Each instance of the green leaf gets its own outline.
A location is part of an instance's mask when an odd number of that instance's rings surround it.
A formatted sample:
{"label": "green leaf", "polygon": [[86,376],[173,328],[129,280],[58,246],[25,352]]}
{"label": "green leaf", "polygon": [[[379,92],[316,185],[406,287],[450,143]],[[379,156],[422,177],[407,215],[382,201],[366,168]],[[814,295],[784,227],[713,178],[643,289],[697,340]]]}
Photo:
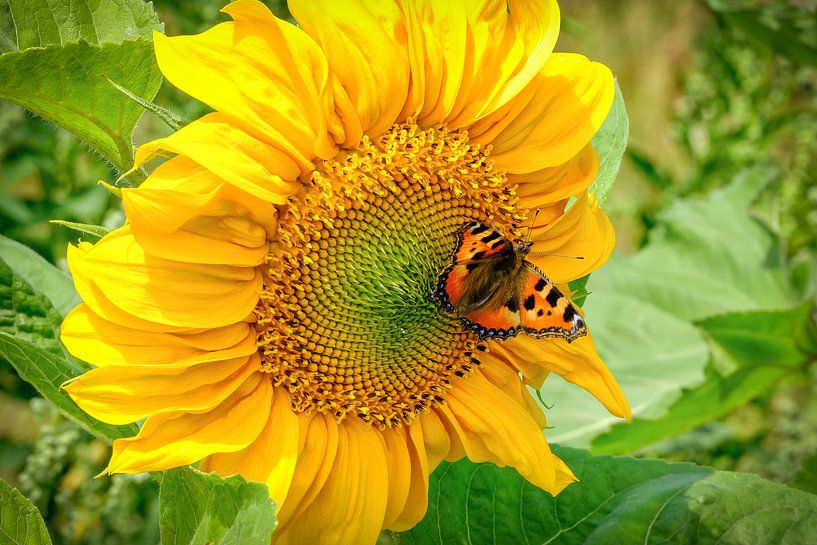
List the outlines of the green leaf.
{"label": "green leaf", "polygon": [[276,528],[275,503],[269,498],[267,486],[262,483],[248,482],[239,476],[223,479],[214,474],[205,474],[187,466],[165,472],[162,477],[160,491],[161,536],[163,545],[202,545],[206,544],[221,545],[269,545],[271,532]]}
{"label": "green leaf", "polygon": [[817,353],[806,351],[808,330],[815,327],[811,315],[811,305],[807,303],[787,311],[761,311],[726,314],[698,322],[698,326],[707,334],[712,354],[704,383],[684,392],[663,417],[651,420],[639,418],[628,424],[617,424],[607,433],[595,438],[592,444],[593,452],[614,454],[629,452],[693,429],[698,426],[726,415],[771,388],[783,378],[804,369],[807,364],[817,359]]}
{"label": "green leaf", "polygon": [[6,39],[0,42],[9,45],[0,52],[52,45],[64,45],[83,41],[93,45],[139,39],[151,39],[152,28],[159,28],[159,23],[151,4],[136,0],[73,0],[69,2],[51,2],[47,0],[4,0],[14,33],[7,32]]}
{"label": "green leaf", "polygon": [[81,300],[75,291],[70,277],[55,267],[30,248],[11,239],[0,235],[0,259],[18,276],[25,279],[35,292],[45,295],[63,318]]}
{"label": "green leaf", "polygon": [[592,140],[592,144],[599,157],[600,163],[598,174],[589,191],[595,192],[600,205],[604,204],[618,174],[623,156],[626,149],[629,133],[629,122],[623,97],[617,81],[616,80],[614,100],[609,113],[599,130]]}
{"label": "green leaf", "polygon": [[0,542],[4,545],[50,545],[51,541],[39,510],[17,490],[4,481],[0,479]]}
{"label": "green leaf", "polygon": [[591,456],[583,451],[557,447],[556,454],[565,460],[581,481],[571,485],[556,498],[528,483],[513,469],[463,461],[442,464],[431,476],[428,513],[413,530],[395,536],[398,545],[442,545],[466,543],[473,545],[538,544],[571,545],[646,544],[753,544],[776,543],[788,545],[817,542],[817,496],[763,480],[755,475],[721,472],[689,464],[678,464],[622,457]]}
{"label": "green leaf", "polygon": [[[705,372],[712,347],[697,321],[730,312],[789,311],[808,295],[807,286],[792,275],[786,266],[779,238],[748,214],[748,208],[772,173],[759,169],[704,198],[678,201],[658,215],[658,221],[645,248],[632,256],[618,257],[592,275],[587,288],[594,293],[584,306],[588,324],[603,358],[619,382],[633,409],[633,417],[640,419],[656,419],[664,417],[685,392],[703,384],[708,376]],[[548,412],[550,440],[573,446],[589,447],[593,438],[607,431],[616,420],[586,393],[556,378],[551,378],[542,386],[541,397],[554,408]],[[631,443],[608,436],[604,445],[591,443],[607,452],[628,452],[647,443],[640,441]],[[765,369],[756,378],[767,385],[780,374]],[[677,434],[682,430],[665,424],[661,430],[665,434]],[[616,433],[623,433],[627,425],[616,426]],[[721,386],[713,383],[706,387],[717,389]]]}
{"label": "green leaf", "polygon": [[72,357],[59,341],[59,329],[61,317],[44,295],[33,291],[32,287],[0,259],[0,351],[0,355],[11,363],[22,379],[33,385],[38,392],[51,402],[64,414],[86,428],[93,434],[110,442],[116,438],[136,435],[138,427],[134,425],[122,426],[113,426],[98,421],[81,410],[60,387],[66,381],[88,370],[91,366]]}
{"label": "green leaf", "polygon": [[162,78],[152,53],[151,30],[161,28],[151,5],[138,0],[82,0],[66,3],[43,0],[7,0],[5,7],[9,12],[11,24],[6,23],[0,29],[0,97],[15,103],[67,129],[105,156],[117,169],[126,170],[132,165],[133,159],[131,136],[136,123],[143,111],[141,106],[122,94],[105,79],[110,78],[144,100],[151,100],[158,90]]}

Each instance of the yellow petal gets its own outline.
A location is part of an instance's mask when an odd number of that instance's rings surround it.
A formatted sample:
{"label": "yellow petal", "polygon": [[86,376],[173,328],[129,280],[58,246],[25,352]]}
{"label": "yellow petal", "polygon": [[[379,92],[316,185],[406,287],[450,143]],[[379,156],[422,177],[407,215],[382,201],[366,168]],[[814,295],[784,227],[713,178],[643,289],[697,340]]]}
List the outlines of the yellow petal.
{"label": "yellow petal", "polygon": [[472,140],[479,143],[493,145],[492,156],[497,167],[509,173],[525,173],[564,164],[588,144],[606,117],[612,103],[614,91],[614,78],[606,66],[590,61],[581,55],[560,53],[552,55],[541,72],[515,100],[521,104],[510,104],[469,129]]}
{"label": "yellow petal", "polygon": [[492,347],[492,352],[508,360],[528,362],[528,366],[541,368],[546,372],[554,372],[566,380],[586,390],[602,403],[614,416],[630,419],[630,408],[618,384],[598,354],[592,338],[588,335],[569,343],[559,340],[545,342],[521,335],[505,341],[501,347]]}
{"label": "yellow petal", "polygon": [[451,439],[445,426],[435,411],[431,411],[428,413],[422,413],[418,415],[418,422],[423,435],[422,439],[427,457],[428,462],[429,472],[433,471],[439,464],[442,460],[447,459],[451,446]]}
{"label": "yellow petal", "polygon": [[93,369],[63,387],[84,411],[97,419],[116,425],[130,423],[161,412],[185,412],[209,410],[218,405],[238,388],[261,365],[256,353],[252,358],[247,356],[226,360],[203,363],[191,366],[183,365],[110,365]]}
{"label": "yellow petal", "polygon": [[[257,139],[236,126],[224,113],[210,113],[196,120],[167,137],[151,141],[139,147],[136,153],[136,164],[141,165],[163,151],[186,157],[229,183],[251,195],[275,204],[284,204],[287,198],[299,190],[301,184],[296,179],[301,172],[292,158],[275,146]],[[304,172],[310,172],[315,165],[311,163],[303,167]]]}
{"label": "yellow petal", "polygon": [[526,408],[540,429],[544,430],[548,424],[545,415],[533,399],[528,389],[520,378],[518,370],[513,365],[490,353],[482,353],[480,357],[480,371],[487,380],[504,392],[521,406]]}
{"label": "yellow petal", "polygon": [[67,315],[61,326],[61,340],[73,355],[96,366],[117,365],[164,365],[178,363],[192,364],[251,355],[257,351],[255,329],[251,324],[239,323],[202,331],[195,330],[185,333],[170,333],[158,331],[147,331],[119,325],[96,315],[84,304],[80,304]]}
{"label": "yellow petal", "polygon": [[201,465],[201,471],[214,471],[224,476],[239,474],[248,480],[267,482],[270,497],[275,501],[279,512],[288,494],[295,472],[298,457],[300,428],[301,420],[291,409],[289,392],[281,388],[275,388],[272,408],[266,424],[256,440],[244,450],[233,453],[217,453],[208,457]]}
{"label": "yellow petal", "polygon": [[319,43],[327,58],[332,71],[346,90],[357,113],[364,132],[369,135],[379,135],[395,122],[405,103],[408,89],[409,71],[407,44],[408,37],[403,15],[395,2],[360,2],[352,0],[290,0],[289,5],[290,11],[303,29]]}
{"label": "yellow petal", "polygon": [[570,474],[565,474],[565,467],[551,451],[538,425],[525,408],[487,380],[478,370],[470,375],[456,382],[447,394],[446,403],[449,412],[442,412],[451,422],[452,426],[460,436],[469,459],[476,462],[490,461],[500,466],[510,466],[516,468],[525,479],[554,495],[559,493],[566,484],[576,479]]}
{"label": "yellow petal", "polygon": [[467,42],[464,73],[461,80],[455,105],[447,119],[448,126],[454,128],[468,126],[478,119],[491,114],[516,97],[542,69],[551,53],[559,32],[560,15],[556,0],[469,0],[466,5],[468,19]]}
{"label": "yellow petal", "polygon": [[[594,181],[598,172],[599,164],[598,156],[591,145],[588,145],[566,163],[554,167],[550,167],[529,173],[508,175],[509,184],[517,184],[516,192],[519,198],[518,206],[532,212],[538,209],[543,209],[586,191]],[[538,225],[547,224],[544,215],[540,214]],[[563,205],[559,214],[565,209]]]}
{"label": "yellow petal", "polygon": [[[422,424],[417,420],[408,425],[409,440],[407,444],[410,458],[410,469],[405,469],[406,473],[410,475],[410,484],[404,507],[398,517],[391,522],[387,517],[383,527],[396,531],[405,531],[416,525],[423,517],[427,511],[428,499],[429,476],[437,464],[432,467],[429,462]],[[394,479],[394,470],[391,470],[390,484]]]}
{"label": "yellow petal", "polygon": [[193,463],[216,452],[233,452],[243,449],[256,439],[266,423],[272,403],[272,386],[266,374],[255,373],[233,394],[210,411],[197,413],[185,412],[160,414],[148,418],[135,438],[114,440],[111,460],[107,469],[107,473],[135,473],[147,471],[158,471]]}
{"label": "yellow petal", "polygon": [[[117,319],[124,312],[158,324],[196,328],[218,327],[242,321],[256,306],[261,287],[260,272],[252,268],[218,265],[193,264],[173,261],[147,255],[131,235],[129,225],[110,233],[94,245],[82,244],[78,247],[68,246],[68,260],[78,293],[95,312],[104,318],[120,323]],[[100,299],[106,299],[110,305],[100,303]]]}
{"label": "yellow petal", "polygon": [[276,533],[275,545],[300,545],[314,542],[317,535],[322,545],[374,544],[382,529],[388,496],[388,471],[386,447],[379,431],[366,426],[363,422],[355,418],[348,418],[338,425],[339,429],[337,455],[328,478],[315,499],[304,512]]}
{"label": "yellow petal", "polygon": [[326,481],[333,466],[335,458],[338,453],[339,439],[338,424],[331,418],[319,413],[313,416],[299,415],[300,425],[299,449],[295,472],[288,492],[278,512],[279,525],[275,536],[283,535],[290,521],[307,508],[318,494]]}
{"label": "yellow petal", "polygon": [[274,206],[232,186],[186,157],[178,156],[164,163],[139,187],[122,191],[123,204],[135,238],[146,251],[155,256],[194,263],[224,264],[242,266],[256,266],[263,261],[268,252],[268,239],[272,238],[277,228],[277,213]]}
{"label": "yellow petal", "polygon": [[[542,229],[534,228],[532,238],[534,245],[528,260],[535,264],[554,282],[566,282],[582,277],[596,270],[608,260],[615,246],[615,232],[611,223],[605,212],[600,208],[594,196],[583,192],[561,218]],[[573,259],[560,256],[577,256],[583,259]],[[542,255],[541,252],[559,255]]]}
{"label": "yellow petal", "polygon": [[468,22],[465,6],[459,2],[429,2],[422,0],[410,0],[403,5],[408,31],[408,49],[411,74],[407,101],[399,118],[404,119],[414,115],[421,126],[433,126],[447,117],[453,108],[458,95],[465,66],[467,31]]}
{"label": "yellow petal", "polygon": [[229,4],[224,10],[233,17],[234,22],[222,23],[199,35],[169,38],[154,32],[154,44],[159,67],[168,80],[185,92],[227,115],[231,120],[256,138],[278,146],[304,167],[315,157],[330,158],[336,153],[335,142],[345,140],[344,134],[331,134],[330,129],[339,130],[332,87],[325,57],[315,43],[297,27],[274,17],[262,3],[253,1],[240,1]]}
{"label": "yellow petal", "polygon": [[385,511],[383,526],[390,527],[404,511],[412,482],[412,462],[408,446],[409,439],[406,426],[394,429],[386,429],[381,431],[386,446],[388,477],[386,482],[388,491],[388,499]]}

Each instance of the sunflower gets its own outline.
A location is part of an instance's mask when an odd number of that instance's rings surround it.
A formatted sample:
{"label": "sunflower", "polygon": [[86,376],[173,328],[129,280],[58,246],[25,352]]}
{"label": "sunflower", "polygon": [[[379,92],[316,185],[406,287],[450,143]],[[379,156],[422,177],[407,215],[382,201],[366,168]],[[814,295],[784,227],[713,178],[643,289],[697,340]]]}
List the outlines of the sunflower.
{"label": "sunflower", "polygon": [[[298,0],[289,3],[298,27],[275,17],[259,1],[239,0],[223,9],[233,19],[196,36],[154,37],[157,61],[168,81],[215,110],[168,136],[139,147],[138,166],[160,155],[166,159],[139,188],[121,190],[128,223],[94,243],[69,247],[68,262],[82,303],[64,319],[61,338],[73,354],[97,366],[65,387],[86,412],[112,425],[144,420],[137,436],[114,441],[108,473],[156,471],[199,462],[202,470],[265,482],[279,507],[275,543],[372,544],[382,529],[405,530],[421,520],[427,508],[428,476],[442,460],[470,459],[514,467],[530,482],[555,495],[576,478],[551,451],[544,437],[545,417],[530,394],[552,372],[590,392],[615,415],[628,417],[630,408],[588,336],[572,342],[519,336],[505,341],[481,341],[432,297],[439,273],[449,264],[459,228],[476,220],[513,237],[521,236],[532,210],[541,210],[531,233],[538,255],[529,258],[559,286],[590,273],[608,259],[615,241],[611,224],[588,189],[600,165],[590,141],[610,109],[614,80],[606,67],[577,54],[552,53],[559,26],[559,9],[554,1],[438,2],[415,0],[375,3]],[[581,261],[539,253],[582,255]]]}

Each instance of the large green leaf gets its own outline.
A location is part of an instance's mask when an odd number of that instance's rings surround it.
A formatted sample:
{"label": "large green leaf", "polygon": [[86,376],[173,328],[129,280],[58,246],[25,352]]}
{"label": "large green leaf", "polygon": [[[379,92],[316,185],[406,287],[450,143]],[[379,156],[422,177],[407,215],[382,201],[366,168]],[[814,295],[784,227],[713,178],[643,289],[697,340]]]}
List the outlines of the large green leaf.
{"label": "large green leaf", "polygon": [[17,490],[2,480],[0,480],[0,545],[50,545],[51,542],[41,515],[37,508]]}
{"label": "large green leaf", "polygon": [[595,438],[592,444],[594,452],[615,454],[629,452],[693,429],[702,424],[726,415],[769,389],[784,377],[802,370],[817,359],[817,329],[811,316],[811,304],[806,303],[788,311],[762,311],[726,314],[698,322],[699,327],[705,331],[712,348],[712,359],[707,370],[707,378],[703,383],[685,392],[663,417],[651,420],[638,418],[629,424],[617,424],[607,433]]}
{"label": "large green leaf", "polygon": [[83,412],[60,387],[66,381],[88,370],[90,366],[70,356],[59,341],[59,329],[61,318],[45,295],[35,292],[25,280],[6,265],[4,259],[0,259],[0,338],[0,356],[8,360],[16,370],[22,379],[33,385],[38,392],[50,401],[67,416],[83,426],[95,435],[110,442],[115,438],[134,435],[139,431],[135,425],[114,426],[100,422]]}
{"label": "large green leaf", "polygon": [[395,536],[398,545],[442,545],[467,543],[473,545],[540,544],[568,545],[651,544],[753,544],[793,545],[817,542],[817,496],[764,480],[754,475],[720,472],[690,464],[677,464],[624,457],[591,456],[584,451],[562,448],[555,452],[565,460],[580,479],[555,498],[524,480],[515,470],[466,461],[442,464],[431,476],[428,513],[413,530]]}
{"label": "large green leaf", "polygon": [[82,0],[66,3],[43,0],[5,0],[0,7],[0,52],[0,97],[15,103],[65,128],[99,151],[121,171],[132,165],[132,132],[143,109],[111,85],[106,77],[140,97],[149,100],[155,96],[162,80],[153,54],[151,32],[160,25],[150,5],[138,0]]}
{"label": "large green leaf", "polygon": [[206,474],[188,467],[184,467],[165,472],[162,477],[160,492],[161,537],[163,545],[268,545],[272,533],[276,526],[275,503],[269,498],[267,486],[262,483],[247,482],[239,476],[223,479],[214,474]]}
{"label": "large green leaf", "polygon": [[[766,171],[756,171],[703,198],[678,201],[661,213],[645,248],[633,256],[619,257],[592,275],[588,285],[591,295],[584,306],[589,328],[597,343],[601,354],[618,380],[632,406],[634,417],[656,419],[664,416],[686,389],[691,390],[703,384],[710,350],[699,320],[729,312],[789,310],[801,302],[806,293],[786,267],[778,237],[749,215],[748,207],[771,175]],[[550,378],[543,387],[540,396],[554,408],[548,412],[550,440],[573,446],[588,447],[594,437],[606,431],[616,421],[586,393],[556,378]],[[625,442],[608,437],[617,447],[613,452],[628,452]],[[766,386],[777,374],[766,370]],[[678,433],[680,429],[664,426],[665,433]],[[616,433],[624,433],[625,426],[616,426]],[[720,415],[729,404],[726,397]]]}
{"label": "large green leaf", "polygon": [[600,204],[604,204],[613,185],[620,168],[623,155],[626,149],[629,135],[629,122],[624,101],[618,82],[616,82],[614,100],[607,117],[592,141],[593,146],[599,157],[600,164],[598,173],[590,189],[596,196]]}
{"label": "large green leaf", "polygon": [[80,298],[74,289],[72,281],[69,276],[55,267],[30,248],[4,236],[0,235],[0,259],[18,276],[25,279],[35,292],[40,293],[47,297],[57,312],[63,317],[75,306],[80,302]]}

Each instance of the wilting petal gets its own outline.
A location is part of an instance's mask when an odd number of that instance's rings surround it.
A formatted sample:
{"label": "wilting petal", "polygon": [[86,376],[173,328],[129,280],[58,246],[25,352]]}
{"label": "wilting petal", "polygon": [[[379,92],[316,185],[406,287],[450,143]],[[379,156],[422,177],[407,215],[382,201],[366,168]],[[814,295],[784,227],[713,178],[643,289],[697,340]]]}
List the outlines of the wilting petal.
{"label": "wilting petal", "polygon": [[233,452],[245,448],[258,437],[267,420],[272,402],[272,387],[267,376],[261,373],[256,373],[246,380],[242,386],[228,398],[210,411],[194,413],[190,412],[168,413],[156,415],[147,419],[136,438],[114,440],[112,457],[107,469],[107,473],[135,473],[145,471],[157,471],[190,464],[216,452]]}
{"label": "wilting petal", "polygon": [[323,0],[294,0],[289,2],[290,11],[303,29],[319,43],[328,60],[332,70],[348,94],[358,114],[362,128],[369,135],[379,135],[395,122],[405,103],[408,90],[409,72],[406,23],[396,2],[359,2],[352,0],[337,1]]}
{"label": "wilting petal", "polygon": [[612,75],[607,67],[576,54],[553,54],[544,68],[523,92],[499,111],[481,120],[468,130],[474,142],[493,145],[492,156],[496,166],[509,173],[525,173],[564,164],[588,144],[606,117],[613,100],[614,84]]}
{"label": "wilting petal", "polygon": [[251,266],[259,265],[268,253],[268,240],[275,234],[277,211],[272,205],[236,188],[185,157],[177,157],[163,163],[139,188],[122,190],[123,203],[135,238],[148,253],[159,257],[194,263],[206,263]]}
{"label": "wilting petal", "polygon": [[[100,316],[116,321],[118,317],[107,313],[112,306],[134,316],[160,324],[206,328],[223,326],[241,321],[255,308],[261,287],[261,273],[255,269],[222,265],[192,264],[168,260],[148,255],[135,241],[129,227],[125,226],[107,235],[96,244],[82,243],[77,247],[69,246],[68,259],[77,290],[87,304]],[[99,304],[103,297],[113,305]]]}
{"label": "wilting petal", "polygon": [[[591,337],[587,335],[569,343],[560,341],[544,342],[525,336],[514,337],[501,344],[495,344],[492,348],[492,353],[510,363],[526,362],[526,368],[522,370],[536,388],[541,386],[541,382],[548,372],[554,372],[566,380],[586,390],[599,400],[613,415],[630,419],[630,408],[619,385],[599,356]],[[531,368],[532,376],[528,375],[527,368]],[[541,369],[541,374],[537,373],[537,369]]]}

